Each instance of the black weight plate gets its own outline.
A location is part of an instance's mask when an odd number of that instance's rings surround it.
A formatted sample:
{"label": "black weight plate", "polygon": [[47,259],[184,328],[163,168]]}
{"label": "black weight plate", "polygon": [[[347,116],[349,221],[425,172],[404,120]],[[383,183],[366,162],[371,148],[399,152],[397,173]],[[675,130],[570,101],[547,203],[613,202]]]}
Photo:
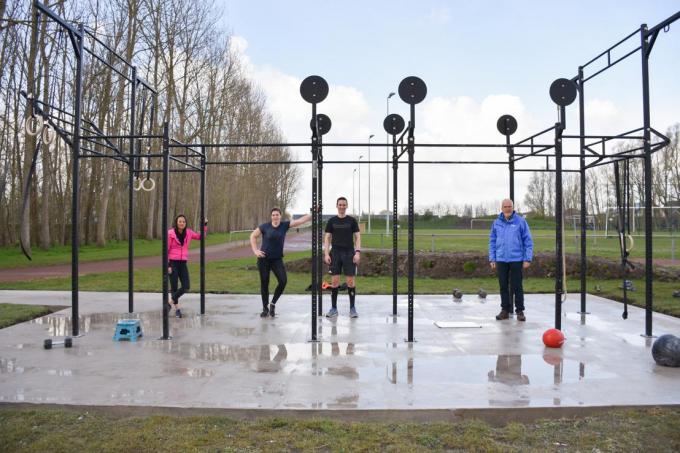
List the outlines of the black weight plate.
{"label": "black weight plate", "polygon": [[51,349],[52,347],[52,341],[51,339],[48,339],[44,340],[44,348],[47,349]]}
{"label": "black weight plate", "polygon": [[[327,115],[323,114],[317,114],[317,121],[320,135],[324,135],[330,131],[332,123],[330,119]],[[314,131],[314,121],[313,118],[310,122],[310,128]]]}
{"label": "black weight plate", "polygon": [[509,136],[515,133],[518,125],[516,120],[513,116],[505,114],[500,117],[497,122],[497,129],[501,134]]}
{"label": "black weight plate", "polygon": [[396,114],[389,114],[385,119],[383,124],[384,128],[387,133],[392,135],[396,135],[400,133],[404,130],[405,126],[405,121],[400,115]]}
{"label": "black weight plate", "polygon": [[553,82],[550,87],[550,97],[558,106],[568,106],[575,101],[577,94],[577,88],[575,83],[568,79],[560,78]]}
{"label": "black weight plate", "polygon": [[72,338],[68,337],[64,339],[64,346],[67,348],[71,348],[72,346]]}
{"label": "black weight plate", "polygon": [[303,99],[309,103],[320,103],[327,97],[329,90],[327,82],[321,76],[312,75],[303,80],[300,86],[300,92]]}
{"label": "black weight plate", "polygon": [[427,88],[425,82],[420,78],[413,76],[409,76],[401,81],[398,88],[398,92],[401,99],[408,104],[417,104],[421,102],[425,99],[427,92]]}

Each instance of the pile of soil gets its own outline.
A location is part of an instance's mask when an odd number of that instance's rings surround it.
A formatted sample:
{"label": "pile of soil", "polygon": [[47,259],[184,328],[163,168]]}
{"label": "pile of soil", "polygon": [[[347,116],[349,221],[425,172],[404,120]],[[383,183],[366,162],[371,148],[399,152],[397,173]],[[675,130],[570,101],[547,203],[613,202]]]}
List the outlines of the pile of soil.
{"label": "pile of soil", "polygon": [[[419,277],[440,278],[495,277],[495,272],[490,268],[487,254],[475,252],[445,253],[417,252],[415,256],[415,275]],[[359,274],[365,276],[392,276],[392,259],[391,252],[381,251],[362,251]],[[587,276],[605,279],[621,279],[620,261],[597,257],[588,257],[587,262]],[[525,276],[534,277],[555,278],[555,255],[548,253],[536,253],[529,269],[525,271]],[[655,279],[661,281],[677,281],[680,277],[680,269],[654,266],[653,270]],[[286,267],[289,272],[311,272],[311,257],[287,262]],[[580,277],[580,256],[575,254],[566,254],[567,276]],[[400,252],[397,261],[398,275],[407,276],[407,253]],[[636,264],[636,268],[628,271],[628,279],[644,278],[644,266]],[[328,272],[328,267],[324,264],[324,272]]]}

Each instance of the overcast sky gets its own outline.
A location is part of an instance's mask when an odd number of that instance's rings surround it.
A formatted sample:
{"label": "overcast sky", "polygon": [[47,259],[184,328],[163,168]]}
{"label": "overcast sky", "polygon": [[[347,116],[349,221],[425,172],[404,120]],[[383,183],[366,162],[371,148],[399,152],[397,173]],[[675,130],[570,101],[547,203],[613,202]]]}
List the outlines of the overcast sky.
{"label": "overcast sky", "polygon": [[[268,106],[289,142],[309,141],[311,108],[299,95],[299,84],[308,74],[322,75],[330,85],[329,97],[318,108],[332,119],[332,131],[323,138],[327,142],[367,142],[370,134],[375,134],[372,142],[388,140],[382,127],[388,93],[395,92],[401,79],[412,74],[423,79],[429,88],[426,100],[416,106],[416,142],[504,143],[504,139],[496,130],[496,119],[503,114],[513,114],[520,124],[513,141],[547,128],[556,122],[556,110],[548,95],[549,84],[558,77],[575,77],[580,66],[645,23],[651,27],[680,10],[679,1],[478,1],[333,1],[217,0],[224,28],[233,35],[232,45],[244,61],[247,72],[266,95]],[[642,126],[639,53],[586,83],[587,134],[618,133]],[[417,208],[440,203],[459,204],[501,201],[507,195],[508,173],[507,166],[456,166],[417,166],[415,196]],[[680,119],[680,21],[658,37],[650,62],[651,77],[652,125],[661,132]],[[359,180],[353,164],[324,167],[324,212],[333,213],[335,197],[343,194],[358,206]],[[416,148],[416,159],[505,160],[505,150],[444,151]],[[386,208],[386,165],[371,166],[371,208],[375,213]],[[293,212],[306,212],[311,204],[311,172],[305,167]],[[355,149],[325,148],[325,160],[369,158],[367,147]],[[368,210],[368,165],[361,165],[361,209]],[[408,117],[408,106],[395,95],[389,102],[389,112]],[[530,173],[520,173],[516,179],[516,198],[521,205]],[[569,106],[567,133],[578,134],[577,105]],[[406,208],[406,165],[401,167],[400,213]],[[612,54],[613,60],[640,44],[637,36]],[[371,160],[386,160],[385,148],[372,148]],[[526,169],[545,166],[544,158],[521,164]],[[301,160],[310,158],[310,149],[294,149]],[[576,159],[565,166],[577,167]]]}

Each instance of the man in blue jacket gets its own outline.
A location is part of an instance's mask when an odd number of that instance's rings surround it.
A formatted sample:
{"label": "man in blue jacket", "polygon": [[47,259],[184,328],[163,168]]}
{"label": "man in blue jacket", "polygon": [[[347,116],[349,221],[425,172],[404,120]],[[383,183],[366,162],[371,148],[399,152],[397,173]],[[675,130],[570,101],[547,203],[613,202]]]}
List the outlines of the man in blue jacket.
{"label": "man in blue jacket", "polygon": [[504,320],[509,318],[509,314],[512,310],[512,305],[509,293],[510,282],[514,293],[517,321],[526,321],[522,282],[522,271],[530,266],[533,256],[533,242],[528,224],[525,219],[514,211],[513,200],[505,199],[502,203],[502,211],[492,225],[489,240],[489,260],[491,268],[496,270],[500,285],[501,301],[501,312],[496,316],[496,320]]}

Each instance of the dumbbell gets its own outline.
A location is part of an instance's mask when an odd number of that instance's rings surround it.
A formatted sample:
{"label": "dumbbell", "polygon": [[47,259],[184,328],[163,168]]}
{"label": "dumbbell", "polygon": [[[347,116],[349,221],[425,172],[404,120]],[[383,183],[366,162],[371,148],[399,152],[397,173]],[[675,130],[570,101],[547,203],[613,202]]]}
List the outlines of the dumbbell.
{"label": "dumbbell", "polygon": [[482,299],[486,299],[487,295],[487,293],[484,289],[480,288],[477,293],[479,298]]}
{"label": "dumbbell", "polygon": [[48,339],[44,340],[44,349],[52,349],[53,346],[57,346],[62,345],[66,348],[71,348],[72,346],[72,339],[71,337],[67,337],[63,340],[56,340]]}
{"label": "dumbbell", "polygon": [[456,287],[453,291],[453,296],[454,300],[458,300],[462,299],[463,295],[462,291],[461,291],[457,288]]}

